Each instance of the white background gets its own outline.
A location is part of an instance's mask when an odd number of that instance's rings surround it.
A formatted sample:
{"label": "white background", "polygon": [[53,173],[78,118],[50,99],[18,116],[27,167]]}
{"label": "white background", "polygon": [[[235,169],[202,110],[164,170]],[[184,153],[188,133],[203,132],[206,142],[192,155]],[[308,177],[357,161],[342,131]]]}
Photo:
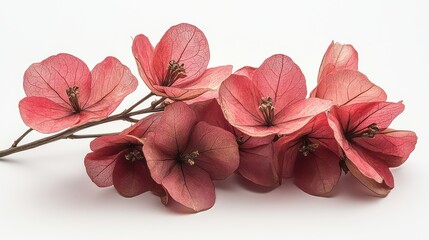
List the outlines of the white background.
{"label": "white background", "polygon": [[[406,111],[392,123],[394,128],[415,130],[419,137],[416,149],[404,165],[393,170],[396,187],[386,199],[370,197],[351,176],[343,177],[332,198],[313,197],[302,192],[289,181],[272,191],[251,187],[235,176],[217,184],[217,202],[211,210],[196,214],[184,214],[163,206],[157,197],[147,193],[131,199],[120,197],[113,188],[103,189],[97,188],[86,175],[83,159],[89,148],[89,140],[66,140],[4,158],[0,162],[0,239],[151,239],[155,237],[174,239],[331,239],[429,239],[428,222],[429,184],[428,133],[428,102],[429,50],[428,7],[424,1],[357,1],[351,4],[340,1],[254,1],[237,2],[219,0],[210,2],[178,0],[172,1],[72,1],[65,3],[58,1],[0,1],[0,148],[6,148],[27,128],[20,119],[17,104],[24,96],[21,77],[28,66],[60,52],[70,53],[83,59],[91,68],[109,55],[116,56],[138,76],[131,52],[132,37],[140,33],[146,34],[155,44],[170,26],[183,22],[192,23],[204,31],[209,41],[211,53],[210,65],[233,64],[235,70],[244,65],[257,66],[266,58],[276,53],[287,54],[301,67],[307,79],[308,90],[315,86],[318,67],[322,57],[331,40],[353,44],[359,53],[359,69],[375,83],[385,89],[391,101],[404,100]],[[148,92],[141,80],[138,90],[125,100],[118,112]],[[92,131],[107,131],[127,127],[128,123],[115,123]],[[42,136],[33,132],[27,140],[35,139]]]}

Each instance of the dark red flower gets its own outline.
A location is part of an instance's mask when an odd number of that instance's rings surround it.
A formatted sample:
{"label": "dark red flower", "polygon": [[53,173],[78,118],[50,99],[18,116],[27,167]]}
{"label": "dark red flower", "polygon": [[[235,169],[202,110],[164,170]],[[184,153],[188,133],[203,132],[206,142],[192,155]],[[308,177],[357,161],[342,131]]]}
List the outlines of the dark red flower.
{"label": "dark red flower", "polygon": [[163,186],[171,198],[177,202],[195,211],[205,210],[213,206],[215,199],[215,191],[212,180],[217,180],[224,179],[229,176],[237,169],[239,160],[238,147],[234,137],[231,133],[202,121],[198,122],[194,111],[188,107],[185,103],[177,102],[166,107],[159,124],[155,129],[153,133],[149,134],[143,149],[152,176],[155,181]]}
{"label": "dark red flower", "polygon": [[188,100],[219,87],[220,83],[230,75],[232,70],[232,66],[223,66],[212,68],[207,68],[210,57],[209,49],[207,40],[203,32],[193,25],[183,23],[172,27],[165,33],[154,49],[147,37],[141,34],[134,38],[132,50],[137,63],[140,75],[151,91],[157,95],[169,98],[173,100]]}
{"label": "dark red flower", "polygon": [[329,123],[334,132],[335,137],[343,152],[343,158],[345,165],[350,172],[372,191],[381,196],[386,196],[394,186],[394,180],[389,168],[400,166],[408,157],[415,147],[417,138],[414,132],[389,129],[388,127],[395,117],[399,115],[404,109],[404,105],[400,101],[399,103],[383,102],[373,102],[369,103],[360,103],[339,107],[334,107],[328,114]]}
{"label": "dark red flower", "polygon": [[87,154],[84,161],[87,173],[91,179],[97,186],[102,187],[114,186],[117,191],[122,195],[126,197],[133,197],[149,190],[162,195],[162,187],[154,182],[150,175],[142,149],[146,136],[152,131],[159,121],[160,114],[153,114],[141,120],[130,128],[127,129],[118,135],[106,136],[100,137],[92,141],[90,147],[93,152]]}
{"label": "dark red flower", "polygon": [[136,89],[138,82],[127,67],[123,65],[115,57],[108,57],[103,61],[95,66],[91,73],[86,64],[79,59],[71,55],[62,53],[48,58],[39,63],[32,64],[27,70],[24,75],[24,89],[27,96],[19,102],[19,107],[21,116],[25,124],[38,131],[44,133],[52,133],[73,126],[83,124],[89,121],[95,121],[106,117],[114,111],[126,96]]}
{"label": "dark red flower", "polygon": [[243,133],[228,123],[224,117],[221,109],[215,98],[202,102],[195,103],[190,106],[196,113],[199,121],[204,121],[214,126],[217,126],[230,132],[234,135],[239,147],[240,163],[237,172],[246,179],[254,183],[262,186],[271,187],[278,185],[279,181],[277,159],[274,154],[273,143],[274,136],[260,137],[252,137]]}
{"label": "dark red flower", "polygon": [[334,187],[337,183],[341,175],[340,160],[338,152],[339,148],[333,134],[332,130],[328,124],[326,113],[320,113],[302,128],[290,135],[282,137],[274,144],[276,153],[278,157],[281,174],[282,178],[294,178],[295,184],[304,191],[313,195],[323,196],[331,192]]}
{"label": "dark red flower", "polygon": [[258,69],[249,71],[245,70],[242,76],[234,74],[222,83],[219,92],[219,102],[223,110],[226,119],[235,127],[241,131],[251,136],[262,137],[277,134],[289,134],[299,129],[307,123],[313,116],[330,108],[331,101],[314,98],[306,99],[306,90],[305,79],[299,67],[287,56],[278,54],[266,59]]}

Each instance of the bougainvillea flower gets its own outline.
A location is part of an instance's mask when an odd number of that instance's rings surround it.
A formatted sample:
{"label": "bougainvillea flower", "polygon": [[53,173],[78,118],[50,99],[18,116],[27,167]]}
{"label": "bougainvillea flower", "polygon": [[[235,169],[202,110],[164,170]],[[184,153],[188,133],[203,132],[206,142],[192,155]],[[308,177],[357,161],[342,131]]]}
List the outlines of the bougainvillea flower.
{"label": "bougainvillea flower", "polygon": [[195,211],[205,210],[213,206],[215,199],[215,190],[212,180],[219,180],[224,179],[229,176],[237,169],[239,161],[238,146],[232,134],[218,127],[213,126],[203,121],[198,122],[194,111],[182,102],[176,102],[166,107],[159,124],[155,129],[153,133],[150,133],[143,148],[145,157],[152,176],[155,181],[163,186],[173,200]]}
{"label": "bougainvillea flower", "polygon": [[230,132],[234,135],[239,147],[240,163],[237,172],[246,179],[256,184],[267,187],[271,187],[279,185],[279,181],[277,159],[274,154],[273,143],[274,136],[260,137],[251,137],[243,133],[229,124],[224,117],[221,109],[216,99],[214,99],[201,102],[195,103],[190,106],[196,113],[199,121],[204,121],[214,126],[217,126]]}
{"label": "bougainvillea flower", "polygon": [[415,132],[389,129],[388,127],[395,117],[399,115],[404,109],[404,105],[400,101],[399,103],[383,102],[373,102],[369,103],[361,103],[340,107],[334,107],[328,114],[329,123],[334,132],[335,138],[343,151],[345,164],[344,166],[362,183],[372,191],[381,196],[387,195],[394,186],[394,180],[389,168],[400,166],[408,157],[415,147],[417,139]]}
{"label": "bougainvillea flower", "polygon": [[307,123],[313,116],[330,108],[331,101],[314,98],[306,99],[306,90],[305,79],[299,67],[289,57],[279,54],[271,57],[265,60],[260,67],[255,70],[250,78],[244,75],[238,75],[234,74],[222,83],[219,92],[219,102],[223,110],[226,119],[235,127],[241,131],[251,136],[261,137],[276,134],[289,134],[299,129]]}
{"label": "bougainvillea flower", "polygon": [[351,70],[341,70],[325,76],[323,80],[319,82],[316,89],[312,93],[314,97],[331,100],[334,105],[340,106],[360,103],[382,101],[386,101],[387,96],[384,90],[374,84],[363,74],[357,71]]}
{"label": "bougainvillea flower", "polygon": [[138,69],[141,77],[152,92],[159,96],[163,96],[175,100],[188,100],[196,97],[219,86],[221,82],[231,74],[232,66],[221,66],[213,68],[207,68],[210,56],[208,42],[203,32],[195,26],[183,23],[172,27],[165,33],[158,44],[154,48],[147,37],[141,34],[134,38],[132,50],[137,63]]}
{"label": "bougainvillea flower", "polygon": [[279,167],[283,178],[294,178],[295,184],[304,191],[313,195],[323,196],[331,192],[334,187],[337,183],[341,175],[339,152],[339,148],[332,130],[328,124],[326,113],[320,113],[303,127],[294,133],[280,138],[274,145],[279,162]]}
{"label": "bougainvillea flower", "polygon": [[52,133],[70,127],[101,119],[106,117],[113,112],[127,95],[136,89],[138,82],[127,67],[123,65],[115,57],[108,57],[100,63],[96,65],[91,73],[83,61],[71,55],[62,53],[48,58],[39,63],[32,64],[26,71],[24,75],[24,89],[27,96],[19,102],[19,107],[21,116],[25,124],[38,131],[44,133]]}
{"label": "bougainvillea flower", "polygon": [[335,43],[332,41],[325,54],[320,65],[318,79],[318,83],[326,76],[331,73],[342,70],[358,70],[358,54],[352,45],[348,44],[342,44],[337,42]]}
{"label": "bougainvillea flower", "polygon": [[87,173],[91,179],[97,186],[102,187],[114,186],[117,191],[122,195],[126,197],[133,197],[149,190],[158,194],[162,192],[162,187],[155,182],[150,175],[145,158],[142,151],[142,147],[144,143],[144,139],[154,128],[159,120],[160,114],[153,114],[137,122],[136,124],[117,135],[99,137],[92,141],[90,145],[92,152],[87,154],[84,161]]}

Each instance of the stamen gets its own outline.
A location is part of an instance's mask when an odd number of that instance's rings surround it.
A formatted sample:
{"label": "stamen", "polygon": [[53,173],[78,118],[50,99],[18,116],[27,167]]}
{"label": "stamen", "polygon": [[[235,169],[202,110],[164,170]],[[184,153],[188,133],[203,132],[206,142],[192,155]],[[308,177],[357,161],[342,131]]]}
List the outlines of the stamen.
{"label": "stamen", "polygon": [[73,109],[76,113],[78,113],[82,110],[81,109],[78,102],[79,92],[79,86],[78,88],[75,84],[73,87],[66,89],[66,93],[68,97],[70,103]]}
{"label": "stamen", "polygon": [[261,102],[261,103],[259,106],[259,110],[261,111],[267,126],[273,126],[274,116],[274,108],[273,103],[271,97],[266,98],[262,97]]}
{"label": "stamen", "polygon": [[180,162],[190,164],[188,165],[193,166],[195,163],[195,157],[196,159],[199,155],[199,153],[197,149],[196,151],[194,151],[188,154],[185,154],[180,158]]}
{"label": "stamen", "polygon": [[133,162],[137,160],[142,160],[144,157],[142,151],[135,149],[134,150],[125,155],[125,159]]}
{"label": "stamen", "polygon": [[301,146],[300,146],[298,151],[300,152],[306,157],[311,153],[315,152],[319,145],[316,143],[312,143],[310,142],[306,139],[304,139]]}
{"label": "stamen", "polygon": [[352,133],[346,134],[347,139],[350,140],[354,138],[361,137],[370,138],[374,138],[376,134],[378,134],[380,131],[376,123],[372,123],[367,127],[360,131],[359,131]]}
{"label": "stamen", "polygon": [[170,60],[167,70],[167,72],[163,82],[163,86],[170,86],[178,79],[183,78],[187,76],[185,71],[184,64],[180,64],[174,60]]}

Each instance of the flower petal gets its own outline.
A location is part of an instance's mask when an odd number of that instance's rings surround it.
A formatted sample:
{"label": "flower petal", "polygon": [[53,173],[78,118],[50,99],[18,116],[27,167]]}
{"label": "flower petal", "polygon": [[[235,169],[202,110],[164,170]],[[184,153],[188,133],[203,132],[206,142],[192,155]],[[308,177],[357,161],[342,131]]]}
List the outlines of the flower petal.
{"label": "flower petal", "polygon": [[219,101],[225,117],[230,124],[245,132],[251,132],[252,128],[249,131],[243,130],[249,127],[256,126],[262,126],[266,124],[259,109],[260,102],[262,97],[261,93],[251,81],[251,80],[246,77],[237,75],[231,75],[228,79],[223,82],[219,90]]}
{"label": "flower petal", "polygon": [[341,125],[341,129],[345,132],[358,132],[367,128],[371,125],[375,123],[380,130],[386,129],[390,124],[404,109],[404,105],[400,102],[396,103],[388,102],[374,102],[370,103],[359,103],[338,108],[339,107],[334,107],[331,112],[335,114]]}
{"label": "flower petal", "polygon": [[232,70],[232,66],[230,65],[226,65],[224,66],[220,66],[206,69],[202,75],[198,78],[194,80],[190,81],[181,81],[180,83],[174,84],[175,87],[182,88],[196,89],[200,88],[204,88],[215,89],[219,88],[220,84],[231,75]]}
{"label": "flower petal", "polygon": [[135,136],[139,138],[143,138],[147,136],[149,132],[152,132],[159,123],[160,118],[162,115],[162,113],[154,113],[145,117],[130,127],[121,132],[121,134],[126,135],[131,135]]}
{"label": "flower petal", "polygon": [[293,104],[286,107],[280,112],[277,114],[277,118],[274,119],[274,123],[279,129],[277,134],[290,134],[297,130],[301,128],[310,121],[313,117],[322,112],[326,111],[331,108],[332,104],[331,100],[326,100],[315,98],[311,98],[298,101]]}
{"label": "flower petal", "polygon": [[200,154],[195,159],[195,165],[196,165],[210,174],[211,179],[217,180],[224,179],[231,175],[237,168],[239,164],[239,158],[238,145],[233,134],[218,127],[212,126],[205,122],[199,122],[195,127],[190,137],[190,141],[187,148],[184,152],[186,154],[196,151]]}
{"label": "flower petal", "polygon": [[321,146],[319,146],[315,151],[307,156],[298,153],[294,170],[295,184],[301,189],[307,193],[313,195],[322,196],[330,193],[337,183],[341,175],[341,170],[339,164],[339,159],[337,155],[331,151]]}
{"label": "flower petal", "polygon": [[215,189],[208,173],[196,166],[179,165],[175,165],[168,175],[162,180],[162,184],[172,198],[179,203],[197,212],[211,208],[214,204],[215,200]]}
{"label": "flower petal", "polygon": [[371,82],[368,79],[365,75],[357,71],[349,70],[341,70],[326,76],[318,85],[314,96],[323,99],[332,100],[334,105],[349,105],[357,103],[373,102],[378,101],[386,101],[387,97],[386,93],[382,89]]}
{"label": "flower petal", "polygon": [[383,159],[383,162],[389,167],[397,167],[404,163],[414,149],[417,141],[417,137],[415,133],[411,131],[403,131],[390,129],[386,129],[385,131],[376,134],[374,138],[357,138],[353,140],[359,145],[373,152],[378,158]]}
{"label": "flower petal", "polygon": [[174,87],[156,86],[154,86],[155,92],[158,96],[163,96],[171,99],[175,101],[183,101],[192,99],[197,97],[207,92],[211,90],[208,88],[187,89],[186,89]]}
{"label": "flower petal", "polygon": [[112,173],[116,164],[117,157],[118,158],[124,157],[124,155],[128,150],[123,148],[122,146],[118,146],[108,149],[104,149],[101,151],[95,151],[90,153],[86,155],[84,162],[87,174],[95,184],[99,187],[107,187],[113,185]]}
{"label": "flower petal", "polygon": [[349,148],[344,150],[347,157],[346,162],[347,167],[350,171],[358,180],[372,191],[377,194],[383,197],[387,195],[394,186],[394,180],[392,175],[388,167],[384,162],[377,158],[370,152],[364,149],[357,145],[353,144]]}
{"label": "flower petal", "polygon": [[154,79],[152,75],[152,63],[154,56],[154,49],[148,38],[144,34],[139,34],[134,38],[132,47],[132,51],[137,64],[139,73],[141,77],[150,90],[153,91],[153,85],[160,85],[159,79]]}
{"label": "flower petal", "polygon": [[152,189],[157,189],[157,185],[151,177],[146,162],[143,160],[130,161],[125,159],[124,155],[122,155],[117,158],[116,162],[117,161],[112,174],[113,184],[117,191],[122,195],[126,197],[133,197]]}
{"label": "flower petal", "polygon": [[187,77],[179,79],[171,86],[195,79],[202,75],[206,69],[209,61],[210,55],[207,39],[202,31],[193,25],[183,23],[169,28],[155,48],[154,55],[153,67],[156,78],[160,81],[164,79],[170,61],[173,60],[184,65]]}
{"label": "flower petal", "polygon": [[274,155],[274,151],[272,142],[272,137],[270,137],[270,143],[260,144],[259,146],[251,146],[255,144],[254,142],[248,149],[245,145],[250,141],[255,142],[262,138],[251,137],[248,141],[240,146],[240,162],[237,172],[242,176],[248,180],[254,183],[259,185],[268,187],[272,187],[279,184],[278,168],[277,163],[277,159]]}
{"label": "flower petal", "polygon": [[24,89],[27,96],[33,96],[44,97],[64,107],[72,109],[67,95],[66,90],[74,86],[78,87],[79,94],[78,101],[81,106],[88,100],[90,94],[91,80],[90,72],[86,64],[81,60],[69,54],[62,53],[48,58],[39,63],[32,64],[26,71],[24,75]]}
{"label": "flower petal", "polygon": [[138,82],[136,78],[132,74],[130,70],[117,59],[113,57],[108,57],[100,63],[96,65],[92,71],[92,79],[91,94],[89,100],[84,106],[84,110],[96,114],[100,118],[106,117],[116,109],[125,97],[135,90],[137,88]]}
{"label": "flower petal", "polygon": [[222,110],[216,99],[212,99],[208,100],[195,103],[189,105],[194,111],[195,112],[198,119],[198,121],[204,121],[211,125],[218,127],[219,127],[230,132],[234,132],[233,128],[224,117]]}
{"label": "flower petal", "polygon": [[346,69],[353,70],[358,70],[358,52],[354,49],[352,45],[346,44],[335,43],[332,41],[325,54],[322,60],[319,70],[318,83],[322,80],[323,77],[333,72]]}
{"label": "flower petal", "polygon": [[252,79],[254,73],[257,68],[248,66],[245,66],[243,67],[238,70],[234,72],[234,74],[239,75],[245,76],[249,78],[250,79]]}
{"label": "flower petal", "polygon": [[78,122],[80,117],[79,114],[72,112],[70,108],[64,107],[63,106],[43,97],[26,97],[20,101],[19,106],[21,117],[26,125],[42,133],[53,133],[72,126]]}
{"label": "flower petal", "polygon": [[305,78],[299,67],[287,56],[278,54],[272,56],[265,60],[259,68],[255,70],[252,79],[255,85],[265,98],[270,97],[272,98],[275,109],[275,116],[282,112],[283,109],[306,97],[306,89]]}

